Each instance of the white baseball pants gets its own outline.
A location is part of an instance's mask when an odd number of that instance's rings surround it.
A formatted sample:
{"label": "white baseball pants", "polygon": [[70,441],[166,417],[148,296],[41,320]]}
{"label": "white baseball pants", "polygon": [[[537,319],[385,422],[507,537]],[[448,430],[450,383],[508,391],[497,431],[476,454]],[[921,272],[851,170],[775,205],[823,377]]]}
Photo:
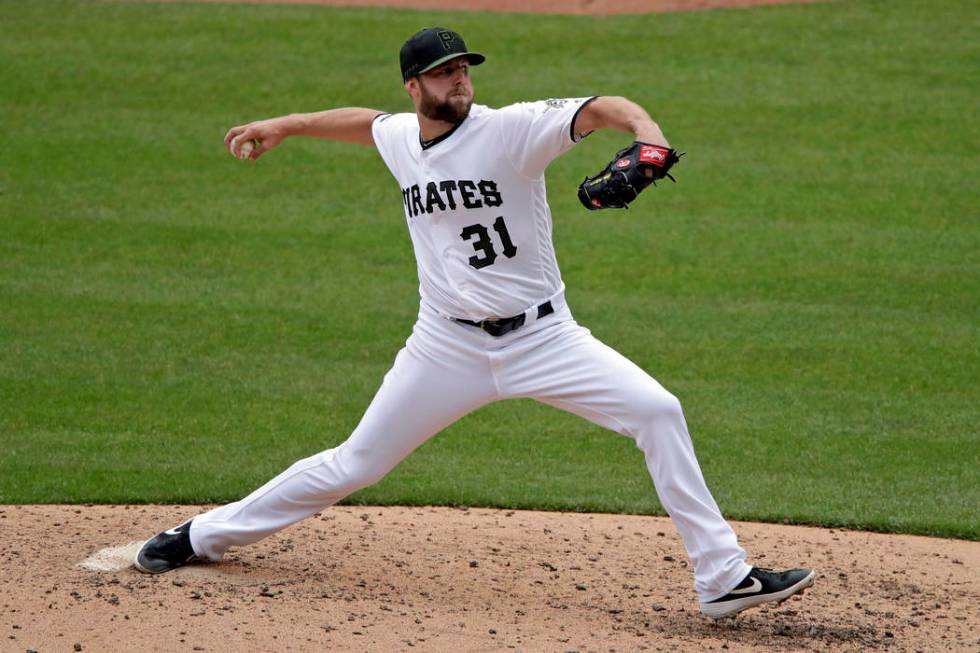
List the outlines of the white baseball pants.
{"label": "white baseball pants", "polygon": [[694,569],[694,588],[703,602],[719,598],[737,585],[750,571],[734,531],[722,516],[705,483],[697,461],[679,401],[639,367],[592,336],[590,331],[576,323],[560,295],[552,301],[556,312],[537,321],[535,309],[529,310],[526,325],[508,334],[496,338],[475,327],[452,322],[423,303],[412,333],[357,427],[343,444],[299,461],[243,499],[195,517],[190,533],[193,549],[202,558],[218,560],[229,547],[253,543],[335,503],[359,489],[375,483],[426,440],[470,412],[493,401],[510,398],[531,398],[570,412],[633,439],[643,453],[659,499],[678,530]]}

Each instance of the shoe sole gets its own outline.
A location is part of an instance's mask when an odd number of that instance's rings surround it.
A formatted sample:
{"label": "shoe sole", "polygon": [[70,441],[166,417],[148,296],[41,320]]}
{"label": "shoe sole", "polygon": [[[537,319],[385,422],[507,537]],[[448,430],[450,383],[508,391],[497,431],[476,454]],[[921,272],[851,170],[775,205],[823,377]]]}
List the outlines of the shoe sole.
{"label": "shoe sole", "polygon": [[168,570],[165,570],[156,571],[143,567],[138,561],[134,559],[133,565],[135,569],[143,573],[148,574],[158,574]]}
{"label": "shoe sole", "polygon": [[150,574],[156,574],[163,573],[169,569],[154,570],[143,566],[140,562],[140,555],[142,552],[143,548],[149,540],[146,541],[140,548],[133,560],[133,566],[139,571],[143,573]]}
{"label": "shoe sole", "polygon": [[[195,556],[182,563],[174,565],[172,564],[165,564],[165,566],[157,568],[152,568],[145,566],[140,563],[140,557],[147,545],[159,536],[155,536],[143,542],[133,559],[133,564],[134,568],[143,573],[150,574],[159,574],[164,573],[185,565],[190,562],[196,560]],[[172,529],[165,531],[165,534],[176,534],[175,531],[193,520],[188,519]]]}
{"label": "shoe sole", "polygon": [[156,575],[157,574],[161,574],[175,569],[185,565],[186,563],[179,565],[162,567],[164,568],[152,569],[141,565],[137,556],[133,561],[134,568],[143,573]]}
{"label": "shoe sole", "polygon": [[714,619],[719,619],[734,615],[749,608],[772,602],[781,602],[811,586],[815,577],[815,571],[811,571],[809,575],[795,584],[779,592],[753,596],[733,600],[720,604],[709,603],[700,605],[700,609],[703,614]]}
{"label": "shoe sole", "polygon": [[140,562],[140,556],[146,543],[144,544],[137,553],[133,560],[133,567],[142,573],[155,575],[164,573],[185,565],[187,562],[191,562],[190,560],[179,565],[169,565],[159,568],[152,568],[144,566]]}

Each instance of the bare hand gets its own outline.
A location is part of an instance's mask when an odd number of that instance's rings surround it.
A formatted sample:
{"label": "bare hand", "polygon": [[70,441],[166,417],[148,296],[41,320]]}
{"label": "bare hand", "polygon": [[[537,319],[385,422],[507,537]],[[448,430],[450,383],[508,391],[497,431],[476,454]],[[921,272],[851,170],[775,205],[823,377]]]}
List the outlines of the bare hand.
{"label": "bare hand", "polygon": [[283,118],[273,118],[231,128],[224,138],[224,144],[235,158],[242,158],[241,149],[244,143],[252,141],[256,144],[253,150],[248,154],[247,158],[254,160],[281,143],[287,135]]}

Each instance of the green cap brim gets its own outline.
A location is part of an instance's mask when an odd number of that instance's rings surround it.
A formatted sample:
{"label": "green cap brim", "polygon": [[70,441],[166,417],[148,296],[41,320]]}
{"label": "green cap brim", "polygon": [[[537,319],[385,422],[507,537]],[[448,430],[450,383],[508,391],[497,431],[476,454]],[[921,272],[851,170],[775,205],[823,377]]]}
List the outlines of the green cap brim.
{"label": "green cap brim", "polygon": [[461,53],[453,53],[436,60],[420,71],[419,74],[427,72],[441,65],[446,62],[459,57],[467,57],[471,65],[481,65],[485,60],[485,56],[479,53],[471,52],[465,52]]}

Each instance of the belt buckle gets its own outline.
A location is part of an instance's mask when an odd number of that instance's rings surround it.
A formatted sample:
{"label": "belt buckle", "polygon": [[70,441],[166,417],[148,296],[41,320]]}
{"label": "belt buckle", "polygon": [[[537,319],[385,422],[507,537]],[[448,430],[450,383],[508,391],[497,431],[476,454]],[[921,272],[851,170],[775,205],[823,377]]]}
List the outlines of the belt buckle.
{"label": "belt buckle", "polygon": [[480,328],[492,336],[497,337],[504,335],[524,325],[527,317],[523,314],[509,318],[486,320],[480,323]]}
{"label": "belt buckle", "polygon": [[496,337],[502,335],[507,332],[504,329],[507,320],[501,319],[486,319],[479,323],[480,328],[490,335]]}

